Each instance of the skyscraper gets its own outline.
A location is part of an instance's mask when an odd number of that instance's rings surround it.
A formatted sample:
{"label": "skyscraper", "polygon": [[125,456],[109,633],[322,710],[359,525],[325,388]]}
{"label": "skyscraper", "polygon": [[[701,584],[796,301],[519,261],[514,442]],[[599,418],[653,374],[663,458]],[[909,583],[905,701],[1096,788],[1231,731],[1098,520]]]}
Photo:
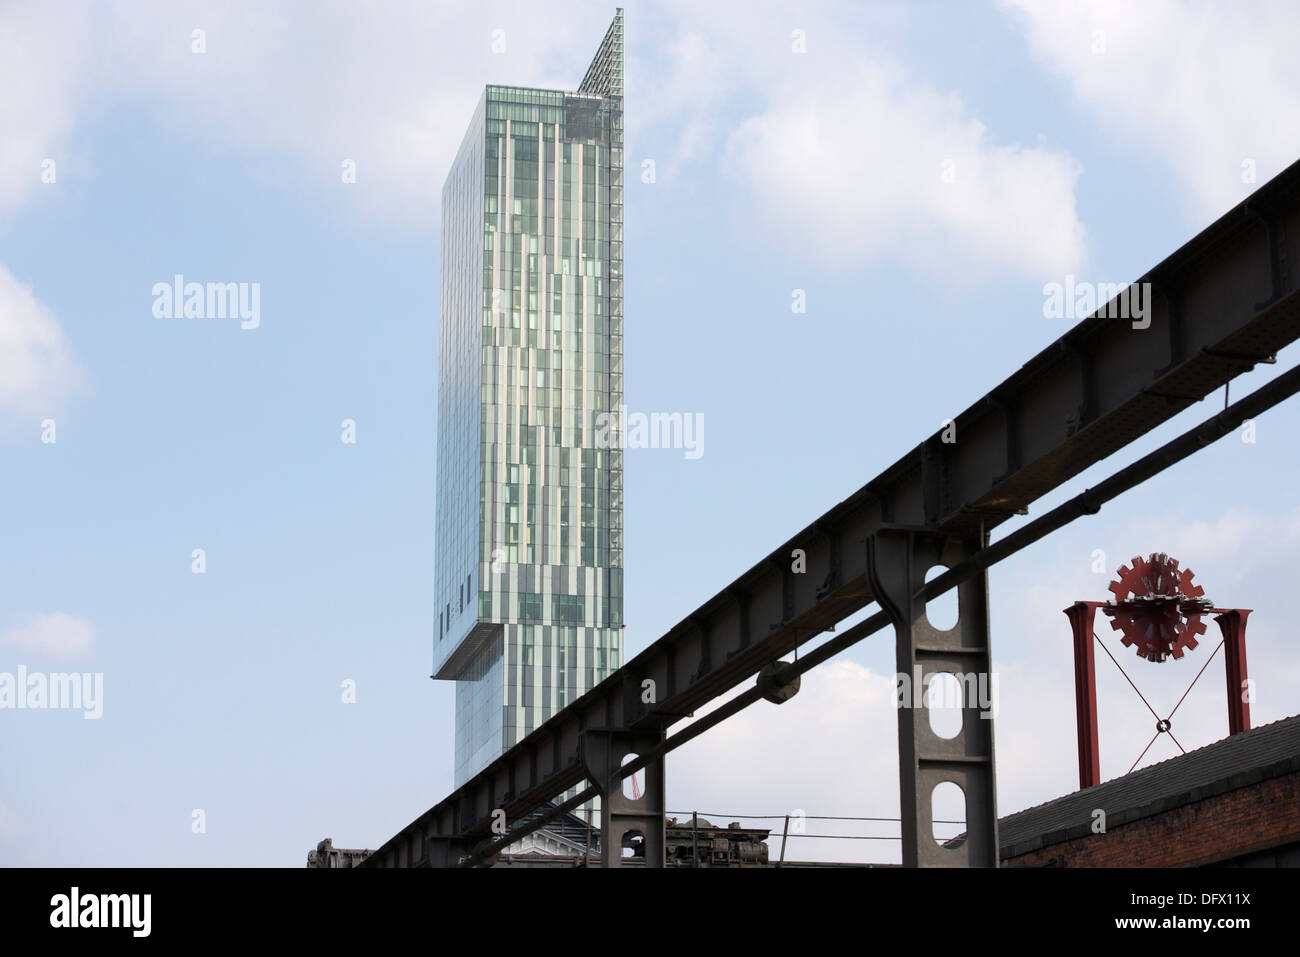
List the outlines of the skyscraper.
{"label": "skyscraper", "polygon": [[435,577],[438,620],[433,649],[433,678],[456,681],[455,784],[459,785],[622,664],[622,444],[617,435],[597,435],[596,417],[622,404],[623,12],[620,7],[576,92],[487,85],[443,188]]}

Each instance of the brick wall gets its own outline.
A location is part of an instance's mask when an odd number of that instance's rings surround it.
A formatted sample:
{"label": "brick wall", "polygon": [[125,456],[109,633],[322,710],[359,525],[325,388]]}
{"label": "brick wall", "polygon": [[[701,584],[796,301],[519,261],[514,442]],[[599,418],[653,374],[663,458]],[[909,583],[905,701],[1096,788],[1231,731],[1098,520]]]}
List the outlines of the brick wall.
{"label": "brick wall", "polygon": [[1003,861],[1003,866],[1040,866],[1055,862],[1058,866],[1081,867],[1123,867],[1196,866],[1279,845],[1300,840],[1300,771],[1239,788],[1113,828],[1104,833],[1053,844]]}

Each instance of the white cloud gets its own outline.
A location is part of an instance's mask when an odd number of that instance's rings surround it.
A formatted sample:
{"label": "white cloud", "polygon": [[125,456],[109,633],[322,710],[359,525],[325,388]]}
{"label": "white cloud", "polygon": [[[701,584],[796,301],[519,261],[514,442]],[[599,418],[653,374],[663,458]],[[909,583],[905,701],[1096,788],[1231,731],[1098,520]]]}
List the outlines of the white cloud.
{"label": "white cloud", "polygon": [[[598,3],[579,4],[561,19],[544,7],[275,5],[133,3],[84,10],[79,32],[56,29],[38,6],[19,8],[7,33],[23,56],[0,61],[0,88],[9,89],[7,146],[0,145],[0,171],[14,171],[14,182],[37,183],[39,158],[64,156],[69,132],[92,91],[105,106],[127,93],[154,107],[176,131],[222,148],[273,153],[258,175],[342,191],[340,163],[355,160],[358,182],[338,196],[373,213],[423,225],[434,224],[439,187],[484,81],[575,86],[613,9]],[[848,5],[819,10],[798,23],[809,35],[809,55],[790,54],[791,14],[780,5],[702,8],[697,4],[674,4],[629,23],[629,144],[662,136],[661,178],[682,164],[704,160],[734,171],[751,193],[749,208],[782,248],[843,263],[881,255],[944,275],[982,276],[990,269],[1038,276],[1075,268],[1083,256],[1083,234],[1073,203],[1079,166],[1064,152],[1000,143],[955,97],[933,90],[898,66],[879,42],[863,50],[860,36],[877,34],[896,13],[879,9],[864,19]],[[207,53],[191,53],[191,31],[204,28]],[[506,54],[491,53],[491,30],[505,30]],[[956,182],[941,183],[941,162],[953,160]],[[16,204],[36,186],[26,185],[0,200]]]}
{"label": "white cloud", "polygon": [[[1066,0],[1002,0],[1002,6],[1022,28],[1031,51],[1048,69],[1065,78],[1080,101],[1095,111],[1125,152],[1141,150],[1165,162],[1181,182],[1198,219],[1218,215],[1250,193],[1256,184],[1242,182],[1242,161],[1254,160],[1260,184],[1300,156],[1300,125],[1293,105],[1300,99],[1300,71],[1295,70],[1294,37],[1300,34],[1300,7],[1288,0],[1242,4],[1193,3],[1182,0],[1101,0],[1088,4]],[[1104,43],[1104,52],[1094,52],[1095,37]]]}
{"label": "white cloud", "polygon": [[30,288],[19,283],[4,266],[0,264],[0,416],[37,421],[56,412],[83,381],[83,374],[71,355],[61,328],[53,313],[36,298]]}
{"label": "white cloud", "polygon": [[[799,694],[780,706],[760,701],[671,754],[667,774],[668,802],[672,811],[711,814],[710,823],[725,825],[736,815],[773,815],[763,821],[741,821],[748,826],[774,829],[769,846],[773,861],[778,857],[784,815],[800,811],[813,816],[898,816],[897,755],[892,676],[882,676],[848,660],[835,660],[805,674]],[[827,840],[797,836],[789,841],[787,859],[898,862],[898,840]],[[807,821],[807,834],[899,835],[897,822]],[[700,718],[721,700],[696,713]]]}
{"label": "white cloud", "polygon": [[650,68],[636,59],[636,46],[630,52],[628,87],[636,95],[627,119],[630,143],[636,143],[642,131],[665,127],[661,132],[673,139],[659,159],[658,175],[669,179],[685,164],[707,156],[717,134],[717,113],[730,89],[732,77],[727,70],[727,61],[717,42],[688,24],[683,24],[675,34],[665,39],[663,48],[666,61],[661,68]]}
{"label": "white cloud", "polygon": [[[135,2],[106,6],[78,6],[76,17],[51,16],[52,5],[21,5],[0,18],[0,118],[7,135],[0,143],[0,172],[23,187],[0,185],[0,206],[21,203],[39,183],[39,158],[64,156],[71,128],[88,112],[92,92],[97,109],[116,108],[124,98],[159,117],[180,135],[201,140],[209,149],[253,152],[260,157],[257,175],[279,184],[307,183],[337,191],[340,203],[354,202],[373,215],[426,227],[433,226],[441,184],[485,82],[576,87],[614,9],[608,5],[585,2],[561,19],[542,6],[477,4],[358,5],[344,2],[257,4]],[[346,158],[356,162],[356,185],[343,186],[340,166]],[[204,29],[205,53],[192,52],[192,31]],[[492,52],[492,31],[504,30],[505,52]]]}
{"label": "white cloud", "polygon": [[[965,112],[959,97],[934,93],[901,71],[868,61],[851,62],[802,91],[780,94],[764,112],[745,121],[727,142],[725,166],[751,187],[760,223],[791,243],[842,266],[870,259],[892,260],[940,277],[968,281],[989,271],[1030,276],[1057,275],[1078,267],[1085,258],[1084,231],[1076,213],[1074,187],[1082,167],[1065,152],[997,144],[985,126]],[[853,90],[853,97],[836,96],[836,90]]]}
{"label": "white cloud", "polygon": [[[433,224],[439,186],[484,80],[572,87],[600,37],[573,24],[604,25],[611,9],[586,2],[558,21],[546,8],[453,5],[357,8],[352,4],[262,5],[131,3],[54,19],[43,4],[8,4],[0,16],[0,209],[15,208],[40,188],[40,161],[67,158],[71,133],[93,94],[100,108],[127,94],[156,107],[175,130],[222,148],[274,152],[258,175],[340,189],[340,163],[356,160],[357,183],[339,198],[376,214],[419,224]],[[672,3],[629,20],[629,140],[659,153],[661,178],[685,163],[718,160],[748,188],[753,221],[786,249],[840,264],[881,257],[959,281],[995,272],[1034,276],[1063,274],[1082,265],[1086,248],[1074,197],[1081,166],[1067,151],[1000,141],[953,93],[933,88],[890,56],[887,42],[897,11],[834,5],[801,12],[797,22],[781,4],[754,4],[739,18],[730,6]],[[1253,159],[1261,182],[1300,154],[1300,126],[1284,106],[1300,97],[1300,73],[1292,69],[1289,38],[1300,31],[1300,9],[1289,3],[1261,3],[1247,9],[1175,2],[1034,3],[1002,0],[1041,63],[1062,77],[1124,142],[1165,159],[1202,213],[1218,213],[1254,188],[1241,182],[1242,161]],[[809,53],[790,53],[791,26],[806,29]],[[191,53],[191,30],[206,29],[207,53]],[[506,53],[491,53],[491,30],[505,30]],[[1105,31],[1105,53],[1093,53],[1094,30]],[[947,160],[955,181],[940,179]]]}
{"label": "white cloud", "polygon": [[77,103],[85,91],[83,54],[89,49],[79,16],[52,18],[46,5],[17,3],[0,5],[0,129],[5,132],[0,138],[0,213],[19,207],[38,190],[53,188],[41,182],[43,160],[63,161],[67,139],[75,123]]}
{"label": "white cloud", "polygon": [[[0,5],[0,213],[13,211],[46,191],[55,196],[86,163],[76,152],[74,130],[91,110],[118,109],[124,100],[157,116],[180,135],[201,140],[210,148],[259,154],[258,175],[282,185],[311,184],[374,215],[425,228],[435,225],[439,189],[486,80],[576,87],[613,9],[592,2],[587,12],[558,20],[542,7],[436,5],[359,7],[348,3],[244,5],[143,2],[99,6],[79,5],[59,16],[57,4],[23,3]],[[0,265],[0,418],[23,420],[51,416],[83,380],[54,314]],[[506,53],[494,54],[490,47],[493,29],[505,30]],[[345,186],[340,179],[344,160],[355,161],[356,184]],[[56,161],[57,183],[41,184],[42,162]],[[205,53],[192,52],[192,31],[205,30]],[[577,32],[573,23],[593,24]]]}
{"label": "white cloud", "polygon": [[[1272,516],[1239,508],[1231,508],[1215,521],[1200,519],[1180,523],[1170,532],[1165,533],[1169,541],[1168,554],[1207,556],[1238,555],[1248,547],[1252,548],[1261,541],[1269,541],[1273,549],[1294,549],[1300,541],[1300,507],[1283,516]],[[1220,563],[1216,560],[1217,571]]]}
{"label": "white cloud", "polygon": [[25,626],[13,629],[0,636],[0,646],[14,647],[25,653],[64,659],[75,659],[83,657],[90,652],[94,638],[94,627],[88,620],[73,617],[61,611],[49,614],[38,614],[31,617]]}
{"label": "white cloud", "polygon": [[[937,278],[964,283],[996,273],[1028,276],[1057,275],[1078,267],[1085,259],[1084,231],[1075,208],[1075,186],[1082,167],[1066,151],[1003,142],[970,112],[957,94],[934,88],[889,52],[898,11],[833,4],[792,13],[784,4],[747,4],[742,17],[727,6],[673,3],[650,42],[667,52],[666,62],[650,66],[634,58],[629,84],[642,84],[628,117],[632,149],[657,160],[661,182],[687,164],[721,160],[717,175],[734,177],[743,187],[739,228],[786,253],[840,266],[873,260],[900,263]],[[807,53],[792,52],[792,28],[803,30]]]}

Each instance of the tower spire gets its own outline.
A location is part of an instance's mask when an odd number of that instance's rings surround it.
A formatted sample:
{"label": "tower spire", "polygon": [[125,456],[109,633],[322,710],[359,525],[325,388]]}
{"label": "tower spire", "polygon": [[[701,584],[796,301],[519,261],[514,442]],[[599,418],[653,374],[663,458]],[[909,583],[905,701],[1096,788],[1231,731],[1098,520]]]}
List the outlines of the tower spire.
{"label": "tower spire", "polygon": [[616,14],[578,89],[579,93],[603,96],[623,96],[624,52],[623,40],[624,10],[616,7]]}

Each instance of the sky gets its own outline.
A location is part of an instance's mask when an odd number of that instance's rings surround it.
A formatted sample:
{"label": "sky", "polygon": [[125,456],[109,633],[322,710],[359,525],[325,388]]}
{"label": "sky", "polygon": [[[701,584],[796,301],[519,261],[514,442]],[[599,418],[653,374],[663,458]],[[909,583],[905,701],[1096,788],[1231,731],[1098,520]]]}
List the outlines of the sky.
{"label": "sky", "polygon": [[[615,10],[600,3],[0,2],[0,673],[100,675],[97,709],[0,709],[0,865],[301,866],[318,840],[374,848],[452,790],[453,685],[431,681],[440,188],[485,83],[576,88]],[[1075,324],[1043,314],[1047,283],[1133,281],[1300,156],[1300,81],[1289,39],[1300,33],[1300,9],[1287,2],[708,3],[626,3],[625,395],[629,410],[703,416],[704,453],[630,448],[625,458],[625,649],[630,658],[799,529],[883,470]],[[1300,406],[1291,401],[1177,466],[990,571],[991,631],[1000,692],[996,736],[999,813],[1032,806],[1077,788],[1070,630],[1062,609],[1079,599],[1106,599],[1108,578],[1135,554],[1175,554],[1221,606],[1254,608],[1247,636],[1256,725],[1300,713],[1300,672],[1287,625],[1300,539]],[[671,755],[666,766],[669,809],[727,820],[804,813],[808,832],[873,840],[791,839],[787,859],[898,861],[897,823],[815,821],[818,816],[898,816],[892,643],[882,631],[805,676],[800,694],[780,707],[762,701]],[[1152,717],[1108,659],[1097,658],[1103,778],[1125,774],[1154,732]],[[175,276],[258,289],[256,316],[185,318],[158,305]],[[1152,666],[1098,631],[1156,708],[1170,709],[1218,644],[1213,623],[1206,642],[1182,661]],[[1178,710],[1172,729],[1188,750],[1227,734],[1221,650]],[[1214,395],[1038,502],[1003,535],[1222,408]],[[1287,350],[1232,385],[1237,398],[1291,366]],[[1163,735],[1142,764],[1179,753]]]}

